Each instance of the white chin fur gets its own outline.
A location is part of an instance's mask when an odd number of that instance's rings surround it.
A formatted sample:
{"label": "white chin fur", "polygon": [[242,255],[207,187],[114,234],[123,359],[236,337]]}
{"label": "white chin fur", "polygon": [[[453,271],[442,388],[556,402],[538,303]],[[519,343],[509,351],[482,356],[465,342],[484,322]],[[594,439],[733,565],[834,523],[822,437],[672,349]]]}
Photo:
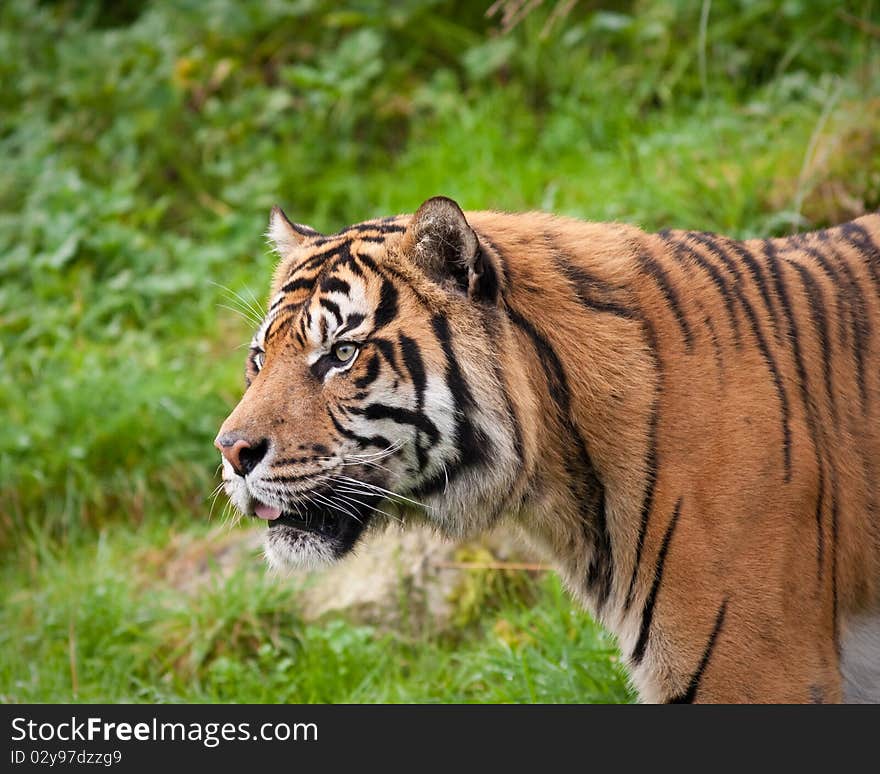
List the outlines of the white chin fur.
{"label": "white chin fur", "polygon": [[284,570],[313,570],[325,567],[335,562],[337,557],[328,541],[312,534],[282,528],[268,529],[264,544],[264,556],[271,569],[279,571]]}

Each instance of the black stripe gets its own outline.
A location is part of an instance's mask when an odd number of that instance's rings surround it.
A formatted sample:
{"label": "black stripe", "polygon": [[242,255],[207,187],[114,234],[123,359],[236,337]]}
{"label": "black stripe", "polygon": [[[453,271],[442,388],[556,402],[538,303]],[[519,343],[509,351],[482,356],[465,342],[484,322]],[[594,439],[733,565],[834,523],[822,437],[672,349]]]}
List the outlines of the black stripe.
{"label": "black stripe", "polygon": [[303,480],[312,478],[317,474],[313,471],[305,474],[285,475],[280,475],[265,477],[261,480],[274,483],[294,483]]}
{"label": "black stripe", "polygon": [[348,295],[351,289],[350,284],[346,281],[334,275],[333,275],[322,278],[320,285],[322,292],[336,292]]}
{"label": "black stripe", "polygon": [[640,526],[636,544],[636,549],[633,566],[624,606],[625,610],[629,609],[634,597],[635,584],[637,579],[649,520],[653,507],[653,501],[656,484],[658,467],[657,434],[657,428],[659,417],[656,407],[654,407],[649,422],[649,441],[646,459],[645,489],[643,494],[640,517]]}
{"label": "black stripe", "polygon": [[529,337],[541,362],[551,397],[556,406],[560,421],[571,424],[570,411],[570,396],[567,380],[562,363],[552,346],[535,328],[532,323],[508,305],[508,313],[511,321]]}
{"label": "black stripe", "polygon": [[[734,284],[732,298],[739,302],[748,319],[750,329],[757,343],[763,360],[769,371],[780,403],[783,444],[784,479],[787,483],[791,478],[791,432],[789,403],[783,380],[776,361],[771,352],[761,328],[757,314],[738,284]],[[679,242],[681,249],[696,260],[708,270],[718,270],[693,248],[688,244]],[[787,295],[784,291],[784,286],[777,281],[777,289],[784,311],[788,314],[791,310]],[[768,265],[772,276],[778,280],[778,273],[775,262],[768,255]],[[711,240],[702,242],[713,251]],[[702,241],[699,234],[693,235],[696,241]],[[742,276],[737,271],[737,276]]]}
{"label": "black stripe", "polygon": [[[575,445],[575,457],[582,467],[580,474],[580,484],[576,486],[576,494],[580,497],[584,526],[591,530],[594,554],[594,561],[588,571],[587,583],[592,584],[599,582],[596,588],[598,609],[602,608],[610,593],[614,572],[613,550],[604,507],[604,487],[595,472],[585,440],[578,430],[571,416],[570,396],[568,384],[562,363],[550,343],[536,330],[534,325],[508,304],[508,314],[512,322],[529,337],[542,365],[550,396],[556,406],[558,417],[563,429],[563,443],[566,439]],[[601,514],[598,507],[590,508],[591,503],[601,506]],[[575,472],[571,472],[573,480],[578,477]]]}
{"label": "black stripe", "polygon": [[301,289],[311,289],[316,279],[315,275],[310,277],[300,277],[287,283],[281,287],[281,292],[288,293]]}
{"label": "black stripe", "polygon": [[756,286],[757,286],[765,307],[770,317],[776,341],[781,343],[781,334],[779,325],[778,313],[760,263],[743,242],[717,237],[715,239],[723,239],[725,245],[739,256],[748,269]]}
{"label": "black stripe", "polygon": [[[846,276],[842,280],[835,267],[831,265],[821,251],[809,245],[803,245],[791,248],[792,252],[806,254],[813,258],[819,268],[829,280],[836,291],[835,299],[838,321],[838,336],[842,343],[848,332],[846,323],[848,308],[855,299],[847,297],[844,291],[852,293],[851,281],[852,275],[849,267],[836,256],[837,261]],[[786,257],[787,262],[793,260]]]}
{"label": "black stripe", "polygon": [[280,319],[282,315],[294,312],[302,308],[303,304],[301,301],[297,303],[288,303],[278,308],[273,319],[273,323]]}
{"label": "black stripe", "polygon": [[722,629],[727,609],[728,599],[724,598],[716,617],[714,626],[697,669],[690,679],[688,687],[685,692],[669,698],[668,703],[693,703],[699,690],[701,681],[713,653],[719,635]]}
{"label": "black stripe", "polygon": [[601,610],[609,597],[613,580],[613,549],[607,521],[606,500],[606,492],[594,470],[590,464],[584,477],[585,492],[580,503],[583,524],[595,524],[594,534],[591,534],[592,554],[588,567],[586,583],[588,588],[596,588],[598,609]]}
{"label": "black stripe", "polygon": [[880,250],[867,230],[859,224],[851,222],[838,227],[843,236],[848,242],[853,247],[866,259],[865,263],[869,271],[877,293],[880,297]]}
{"label": "black stripe", "polygon": [[346,315],[345,324],[335,332],[337,337],[342,336],[362,324],[366,318],[363,314],[353,312]]}
{"label": "black stripe", "polygon": [[[868,395],[865,366],[865,355],[872,332],[866,298],[863,293],[861,285],[844,255],[839,252],[830,240],[827,230],[817,233],[817,238],[822,241],[846,276],[846,284],[849,291],[847,298],[849,303],[844,305],[849,311],[851,323],[851,331],[853,338],[852,349],[855,359],[856,375],[860,393],[861,405],[863,413],[867,411]],[[844,315],[840,315],[841,323]]]}
{"label": "black stripe", "polygon": [[349,407],[350,414],[362,416],[371,421],[384,420],[390,420],[398,424],[411,425],[427,435],[431,444],[434,445],[439,440],[440,434],[435,424],[423,413],[380,403],[372,403],[362,407]]}
{"label": "black stripe", "polygon": [[[585,269],[574,262],[571,256],[561,250],[550,235],[545,233],[544,239],[550,249],[554,264],[567,281],[579,303],[586,308],[594,311],[611,314],[626,319],[639,319],[639,315],[633,310],[613,300],[594,297],[597,292],[606,295],[614,290],[613,286],[592,275]],[[688,344],[688,348],[692,348],[692,339]]]}
{"label": "black stripe", "polygon": [[710,315],[703,305],[698,300],[697,304],[699,311],[703,315],[705,324],[709,334],[709,340],[712,346],[714,358],[716,363],[716,367],[719,373],[719,378],[723,378],[724,366],[724,361],[717,334],[715,327]]}
{"label": "black stripe", "polygon": [[733,240],[723,240],[723,245],[721,244],[722,240],[718,235],[708,232],[689,231],[684,233],[685,240],[691,239],[703,245],[723,263],[724,267],[729,273],[733,275],[735,286],[741,285],[743,280],[743,275],[735,261],[730,256],[725,248],[730,248],[733,243]]}
{"label": "black stripe", "polygon": [[[648,525],[653,506],[653,501],[659,467],[659,456],[657,440],[657,433],[659,421],[659,405],[663,382],[663,375],[656,353],[654,359],[658,382],[652,403],[648,426],[648,445],[645,462],[645,485],[642,498],[639,532],[637,539],[633,566],[623,609],[628,610],[633,601],[635,586],[638,575]],[[643,320],[643,329],[652,352],[657,352],[656,332],[649,320]]]}
{"label": "black stripe", "polygon": [[420,348],[417,342],[404,334],[400,332],[399,341],[404,363],[411,377],[415,392],[417,410],[421,411],[424,405],[424,393],[426,386],[426,374]]}
{"label": "black stripe", "polygon": [[334,316],[338,327],[342,325],[343,319],[339,305],[332,301],[323,297],[318,300],[320,305]]}
{"label": "black stripe", "polygon": [[[329,258],[336,256],[344,256],[350,254],[350,241],[344,241],[326,250],[312,254],[306,257],[291,269],[287,278],[291,278],[303,270],[309,270],[315,268]],[[314,246],[321,246],[335,238],[323,237],[314,241]]]}
{"label": "black stripe", "polygon": [[388,449],[391,445],[390,441],[382,435],[376,435],[369,437],[361,436],[349,430],[340,424],[333,412],[328,407],[328,414],[332,423],[338,432],[345,437],[355,441],[360,448],[377,447],[383,450]]}
{"label": "black stripe", "polygon": [[376,263],[369,255],[358,253],[357,258],[374,273],[387,280],[387,277],[392,277],[405,287],[413,294],[420,304],[428,309],[432,309],[434,306],[429,298],[424,295],[413,283],[412,279],[388,263],[380,269]]}
{"label": "black stripe", "polygon": [[[771,240],[765,240],[765,250],[775,271],[774,278],[778,282],[779,294],[784,302],[784,308],[789,324],[789,330],[806,416],[807,427],[814,449],[815,460],[818,472],[818,488],[816,510],[817,532],[817,577],[821,581],[824,571],[824,528],[822,522],[822,501],[827,493],[830,504],[832,522],[836,521],[837,505],[837,473],[834,455],[827,453],[828,438],[813,397],[808,388],[806,368],[802,358],[796,321],[788,302],[781,265],[777,267],[776,260],[776,249]],[[825,460],[830,467],[830,480],[826,489]],[[832,562],[832,586],[836,585],[836,573]],[[833,522],[832,531],[836,528]]]}
{"label": "black stripe", "polygon": [[[338,361],[329,354],[324,354],[309,366],[309,370],[316,379],[322,382],[331,369],[338,365]],[[322,323],[324,321],[322,316]]]}
{"label": "black stripe", "polygon": [[279,459],[272,462],[271,467],[276,468],[285,467],[291,465],[301,465],[310,462],[314,462],[320,459],[317,455],[306,455],[301,457],[292,457]]}
{"label": "black stripe", "polygon": [[[865,300],[848,264],[829,244],[836,263],[830,263],[822,252],[807,244],[804,239],[793,245],[791,250],[811,256],[836,290],[836,315],[838,319],[838,336],[843,344],[848,315],[853,336],[853,350],[862,400],[862,409],[866,410],[867,391],[864,379],[864,344],[861,321],[867,316],[865,312]],[[830,324],[820,287],[811,273],[805,276],[806,267],[790,259],[785,259],[799,269],[811,306],[811,317],[822,341],[824,374],[827,394],[835,425],[838,420],[837,401],[831,387],[831,345]],[[838,266],[844,275],[842,280],[837,270]],[[823,233],[816,235],[821,240]]]}
{"label": "black stripe", "polygon": [[446,464],[433,475],[417,484],[410,492],[412,496],[420,498],[440,492],[460,475],[463,470],[483,463],[491,457],[491,442],[482,429],[474,427],[470,417],[476,406],[469,386],[461,371],[453,350],[451,333],[447,319],[441,314],[437,314],[432,317],[431,322],[435,336],[440,344],[446,360],[445,381],[456,410],[454,416],[455,427],[453,441],[458,457],[454,464]]}
{"label": "black stripe", "polygon": [[830,339],[827,311],[822,293],[816,280],[812,275],[809,269],[796,261],[788,260],[789,265],[793,266],[799,274],[808,300],[811,317],[822,351],[823,375],[827,397],[835,426],[838,420],[838,414],[832,382],[832,350]]}
{"label": "black stripe", "polygon": [[638,259],[643,269],[650,274],[661,291],[682,332],[688,351],[692,351],[693,345],[693,333],[681,305],[678,295],[673,286],[668,275],[661,265],[645,252],[643,251],[638,254]]}
{"label": "black stripe", "polygon": [[375,381],[380,372],[380,361],[378,355],[373,355],[367,362],[366,372],[360,377],[354,380],[355,386],[359,389],[364,389]]}
{"label": "black stripe", "polygon": [[788,325],[789,339],[794,359],[802,402],[804,406],[809,433],[814,446],[817,465],[822,466],[816,424],[816,413],[811,396],[808,391],[806,367],[800,344],[800,334],[787,287],[782,270],[782,264],[778,262],[776,247],[771,240],[763,240],[764,251],[768,261],[768,265],[777,290]]}
{"label": "black stripe", "polygon": [[645,603],[642,615],[639,637],[632,655],[632,659],[636,665],[640,664],[643,658],[651,629],[657,594],[662,580],[666,558],[674,531],[680,514],[682,503],[681,496],[677,502],[671,519],[664,536],[658,556],[653,582]]}
{"label": "black stripe", "polygon": [[447,319],[441,314],[437,314],[432,317],[431,322],[434,333],[443,350],[446,360],[445,382],[453,398],[453,403],[457,410],[455,416],[456,429],[454,443],[459,452],[459,466],[467,467],[481,464],[491,456],[491,443],[483,431],[475,428],[472,423],[470,417],[476,406],[469,384],[462,373],[453,349],[451,333]]}
{"label": "black stripe", "polygon": [[387,339],[376,337],[369,340],[378,348],[398,377],[403,376],[399,368],[393,342]]}
{"label": "black stripe", "polygon": [[340,252],[329,268],[334,271],[338,268],[345,268],[357,277],[363,277],[364,273],[358,262],[361,254],[353,254],[350,248],[350,245],[346,245],[346,249]]}
{"label": "black stripe", "polygon": [[739,320],[735,311],[734,297],[728,284],[727,280],[717,267],[689,245],[683,240],[692,232],[682,232],[683,238],[675,238],[670,231],[662,234],[667,243],[672,249],[673,257],[683,266],[688,266],[684,256],[691,258],[709,277],[718,290],[724,303],[736,347],[741,348],[742,344]]}
{"label": "black stripe", "polygon": [[[615,563],[612,543],[605,510],[605,495],[604,488],[595,471],[584,439],[574,424],[570,412],[570,399],[566,377],[562,364],[553,348],[526,318],[525,318],[504,298],[509,319],[529,338],[542,366],[550,395],[556,407],[563,430],[576,446],[583,469],[581,473],[582,497],[582,513],[585,525],[589,524],[594,542],[593,557],[588,571],[587,584],[597,584],[597,604],[600,611],[606,602],[613,584]],[[489,238],[481,235],[480,239],[485,241],[495,253],[496,260],[505,278],[509,277],[507,260],[501,248]],[[656,340],[654,343],[653,356],[657,365]],[[585,512],[591,504],[595,504],[592,512]]]}
{"label": "black stripe", "polygon": [[317,237],[321,236],[320,232],[308,226],[290,221],[284,213],[280,212],[283,218],[291,229],[301,236],[310,237]]}
{"label": "black stripe", "polygon": [[[840,345],[844,347],[849,345],[850,336],[855,337],[855,329],[858,315],[852,307],[856,306],[863,307],[864,300],[861,293],[861,289],[854,276],[851,268],[834,248],[823,241],[828,236],[823,232],[816,232],[815,237],[823,242],[822,249],[828,252],[841,272],[837,277],[838,281],[838,292],[836,300],[836,309],[838,340]],[[823,255],[820,250],[813,248],[807,248],[808,254],[813,255]]]}
{"label": "black stripe", "polygon": [[274,316],[264,334],[264,346],[274,339],[278,335],[287,329],[287,324],[293,321],[295,317],[294,312],[302,307],[300,304],[288,304],[279,310]]}
{"label": "black stripe", "polygon": [[378,221],[372,222],[365,222],[349,226],[332,235],[337,237],[353,233],[359,235],[363,232],[375,231],[382,234],[395,233],[402,233],[406,231],[405,227],[394,223]]}
{"label": "black stripe", "polygon": [[402,233],[406,230],[404,226],[395,225],[391,223],[377,222],[373,223],[364,223],[352,225],[332,234],[320,237],[312,243],[316,246],[323,246],[336,240],[344,238],[348,244],[354,239],[359,239],[363,241],[384,242],[386,237],[374,237],[366,236],[371,232],[384,235],[391,233]]}
{"label": "black stripe", "polygon": [[497,361],[493,361],[493,366],[498,387],[502,395],[505,405],[506,412],[510,422],[514,437],[513,440],[514,452],[516,456],[518,467],[521,467],[525,460],[524,444],[521,425],[505,382],[503,371]]}
{"label": "black stripe", "polygon": [[[516,455],[519,470],[521,470],[525,460],[524,453],[524,445],[521,426],[508,390],[504,371],[497,357],[492,357],[492,364],[496,382],[505,404],[505,410],[514,434],[514,451]],[[490,331],[490,327],[486,318],[492,316],[493,323],[499,316],[499,311],[494,309],[490,311],[485,311],[481,318],[483,330],[487,342],[493,340],[495,334]]]}
{"label": "black stripe", "polygon": [[393,283],[383,276],[380,294],[380,301],[374,313],[374,330],[378,330],[390,323],[397,315],[398,309],[398,293]]}
{"label": "black stripe", "polygon": [[[706,232],[690,231],[685,236],[704,246],[710,253],[718,258],[734,279],[732,290],[736,299],[749,319],[749,324],[754,336],[764,338],[758,327],[759,319],[754,309],[742,289],[743,281],[743,275],[736,263],[719,243],[719,238],[714,234]],[[766,305],[770,303],[770,297],[756,264],[752,277],[757,277],[756,282]],[[724,244],[729,248],[735,243],[731,240],[725,240]],[[741,258],[748,254],[744,249],[736,254]],[[750,255],[748,263],[755,263]]]}
{"label": "black stripe", "polygon": [[[416,341],[402,333],[398,336],[404,363],[410,375],[413,384],[416,400],[416,412],[422,412],[424,405],[424,393],[426,386],[426,375],[420,348]],[[422,445],[420,434],[417,430],[415,441],[417,459],[420,471],[424,469],[428,462],[427,449]]]}

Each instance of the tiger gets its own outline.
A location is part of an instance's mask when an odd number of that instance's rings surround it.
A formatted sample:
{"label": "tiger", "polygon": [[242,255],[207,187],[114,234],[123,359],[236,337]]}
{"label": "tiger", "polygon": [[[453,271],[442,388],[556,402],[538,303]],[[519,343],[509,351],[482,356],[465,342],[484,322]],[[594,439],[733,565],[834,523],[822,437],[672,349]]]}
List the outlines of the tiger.
{"label": "tiger", "polygon": [[426,524],[450,539],[462,540],[507,523],[549,558],[572,597],[615,637],[637,698],[646,703],[813,703],[880,702],[880,213],[869,214],[839,226],[793,236],[740,241],[704,231],[666,230],[651,234],[630,224],[589,222],[545,213],[466,212],[452,199],[434,196],[413,214],[371,219],[328,236],[291,220],[277,206],[271,213],[267,237],[279,258],[264,319],[250,342],[243,396],[218,432],[225,490],[238,512],[266,521],[265,555],[272,568],[321,568],[351,553],[363,535],[389,523]]}

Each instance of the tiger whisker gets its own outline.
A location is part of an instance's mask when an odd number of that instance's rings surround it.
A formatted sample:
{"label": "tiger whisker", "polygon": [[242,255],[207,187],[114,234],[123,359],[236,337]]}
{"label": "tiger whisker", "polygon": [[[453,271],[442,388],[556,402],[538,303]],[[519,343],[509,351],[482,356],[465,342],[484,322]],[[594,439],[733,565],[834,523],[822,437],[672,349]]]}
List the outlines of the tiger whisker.
{"label": "tiger whisker", "polygon": [[360,454],[354,453],[347,455],[350,458],[356,459],[375,458],[380,458],[391,455],[403,447],[403,440],[398,439],[385,449],[374,453],[366,454]]}
{"label": "tiger whisker", "polygon": [[341,463],[343,467],[348,466],[348,467],[352,466],[363,465],[371,467],[375,469],[382,470],[387,472],[393,475],[396,475],[395,472],[390,469],[386,466],[384,466],[378,463],[366,461],[361,461],[357,462],[345,462]]}
{"label": "tiger whisker", "polygon": [[394,520],[400,524],[404,523],[402,519],[398,516],[393,515],[375,506],[372,506],[356,498],[351,497],[347,497],[344,495],[338,494],[338,492],[344,490],[337,490],[337,491],[337,495],[340,499],[368,508],[372,511],[379,513],[388,517],[389,518]]}
{"label": "tiger whisker", "polygon": [[218,308],[224,308],[238,315],[251,324],[257,326],[263,321],[255,318],[244,310],[225,304],[217,304]]}
{"label": "tiger whisker", "polygon": [[346,514],[357,521],[358,523],[362,523],[362,520],[356,515],[346,508],[335,503],[329,498],[314,492],[316,493],[312,493],[318,500],[333,509]]}
{"label": "tiger whisker", "polygon": [[252,306],[248,300],[244,298],[239,294],[229,288],[218,283],[211,283],[227,292],[230,302],[236,304],[236,308],[240,313],[245,314],[250,318],[258,317],[261,321],[263,315],[261,310]]}
{"label": "tiger whisker", "polygon": [[251,299],[251,306],[256,310],[262,310],[262,304],[258,298],[253,290],[248,286],[243,289],[247,292]]}
{"label": "tiger whisker", "polygon": [[386,497],[393,500],[397,499],[405,501],[417,506],[430,510],[431,506],[402,495],[396,493],[372,483],[362,481],[346,476],[338,476],[338,480],[344,480],[354,484],[368,487],[378,492],[384,493]]}
{"label": "tiger whisker", "polygon": [[[241,294],[222,284],[214,281],[208,281],[213,285],[223,290],[230,296],[230,300],[238,302],[241,306],[242,311],[246,311],[249,315],[257,320],[258,324],[262,321],[264,315],[262,311],[261,306],[255,297],[253,303],[241,295]],[[253,292],[247,287],[248,292],[253,296]]]}
{"label": "tiger whisker", "polygon": [[[343,457],[341,462],[337,463],[342,466],[352,466],[363,465],[370,466],[377,469],[383,470],[394,475],[394,471],[374,461],[368,460],[361,460],[345,461],[350,458]],[[336,460],[336,457],[316,457],[315,460],[322,461],[327,461]],[[333,468],[324,468],[329,469]]]}
{"label": "tiger whisker", "polygon": [[221,482],[213,491],[209,497],[211,501],[209,512],[209,520],[212,518],[213,512],[220,494],[223,486],[223,482]]}

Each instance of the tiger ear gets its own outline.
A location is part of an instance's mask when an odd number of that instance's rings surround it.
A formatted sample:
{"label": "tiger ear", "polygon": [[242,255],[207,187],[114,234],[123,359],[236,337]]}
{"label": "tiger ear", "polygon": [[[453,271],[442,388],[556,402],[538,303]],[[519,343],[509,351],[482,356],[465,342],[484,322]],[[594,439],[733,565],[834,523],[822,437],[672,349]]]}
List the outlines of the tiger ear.
{"label": "tiger ear", "polygon": [[479,239],[469,224],[459,205],[452,199],[440,195],[425,201],[415,213],[405,235],[404,246],[418,266],[437,282],[448,285],[451,281],[456,288],[476,300],[495,300],[497,293],[494,269],[482,250]]}
{"label": "tiger ear", "polygon": [[296,249],[309,238],[320,236],[319,232],[307,226],[295,223],[290,220],[279,206],[275,205],[271,210],[267,237],[278,254],[283,257]]}

